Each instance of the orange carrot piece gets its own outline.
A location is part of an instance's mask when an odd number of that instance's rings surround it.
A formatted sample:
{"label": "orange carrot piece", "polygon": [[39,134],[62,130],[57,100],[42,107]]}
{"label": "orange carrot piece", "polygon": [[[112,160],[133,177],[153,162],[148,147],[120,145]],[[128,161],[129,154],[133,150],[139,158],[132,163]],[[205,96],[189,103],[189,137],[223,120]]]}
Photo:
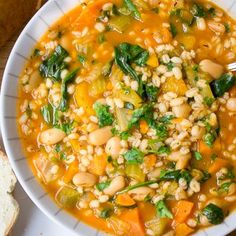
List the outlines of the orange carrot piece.
{"label": "orange carrot piece", "polygon": [[146,234],[145,235],[144,225],[140,217],[139,211],[138,208],[133,208],[135,209],[130,209],[125,211],[120,215],[120,219],[130,224],[129,234],[127,234],[131,236],[135,235],[140,236],[145,236]]}
{"label": "orange carrot piece", "polygon": [[140,131],[142,134],[146,134],[148,131],[149,127],[146,121],[145,120],[141,120],[139,124],[140,126]]}
{"label": "orange carrot piece", "polygon": [[65,173],[64,178],[63,176],[63,180],[65,183],[69,183],[72,179],[75,174],[79,171],[78,167],[78,163],[79,162],[76,161],[72,162]]}
{"label": "orange carrot piece", "polygon": [[182,223],[186,221],[192,210],[194,205],[195,204],[189,201],[183,200],[182,200],[177,203],[177,210],[175,216],[175,221],[179,223]]}
{"label": "orange carrot piece", "polygon": [[152,167],[156,164],[157,156],[155,154],[151,154],[144,157],[144,163],[147,168],[151,168]]}
{"label": "orange carrot piece", "polygon": [[178,224],[175,229],[176,236],[186,236],[193,232],[194,230],[186,225],[185,223],[180,223],[182,224]]}
{"label": "orange carrot piece", "polygon": [[117,196],[116,201],[117,204],[123,206],[127,206],[125,207],[130,206],[132,206],[137,203],[128,195],[130,194],[125,193],[123,194],[121,194]]}
{"label": "orange carrot piece", "polygon": [[104,174],[107,164],[107,156],[108,155],[104,154],[99,156],[94,156],[94,157],[90,164],[88,169],[89,169],[90,172],[96,175],[100,175],[99,176]]}
{"label": "orange carrot piece", "polygon": [[208,170],[210,174],[216,173],[218,171],[222,168],[228,166],[229,164],[228,160],[220,158],[217,158],[211,165]]}

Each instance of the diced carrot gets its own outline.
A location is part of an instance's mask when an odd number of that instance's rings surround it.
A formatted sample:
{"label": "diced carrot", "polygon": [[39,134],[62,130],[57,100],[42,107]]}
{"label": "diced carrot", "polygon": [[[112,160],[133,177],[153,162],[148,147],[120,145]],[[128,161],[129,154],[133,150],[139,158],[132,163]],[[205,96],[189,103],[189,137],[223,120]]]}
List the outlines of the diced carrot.
{"label": "diced carrot", "polygon": [[130,194],[125,193],[123,194],[121,194],[117,196],[116,201],[117,204],[123,206],[127,206],[125,207],[130,206],[132,206],[137,203],[128,195]]}
{"label": "diced carrot", "polygon": [[99,176],[104,174],[107,164],[107,156],[108,155],[104,154],[99,156],[98,155],[94,156],[93,160],[90,163],[89,168],[88,168],[90,172],[96,175],[100,175]]}
{"label": "diced carrot", "polygon": [[112,83],[109,81],[107,84],[106,88],[108,89],[106,90],[112,90],[113,88]]}
{"label": "diced carrot", "polygon": [[72,147],[75,152],[79,152],[80,148],[80,144],[78,140],[75,139],[71,139],[70,142]]}
{"label": "diced carrot", "polygon": [[228,166],[229,164],[228,160],[220,158],[216,158],[218,159],[215,159],[213,163],[211,165],[208,170],[210,174],[216,173],[218,171],[222,168]]}
{"label": "diced carrot", "polygon": [[149,127],[146,121],[145,120],[141,120],[139,124],[140,126],[140,131],[142,134],[146,134],[148,131]]}
{"label": "diced carrot", "polygon": [[212,147],[210,147],[205,144],[203,140],[200,140],[198,143],[198,149],[200,153],[204,156],[210,156],[215,152],[217,152],[221,150],[221,142],[220,138],[217,138],[214,143]]}
{"label": "diced carrot", "polygon": [[151,66],[152,67],[156,67],[160,64],[159,63],[157,56],[154,54],[152,54],[147,61],[147,65]]}
{"label": "diced carrot", "polygon": [[138,208],[133,208],[135,209],[130,209],[125,211],[120,215],[120,219],[130,224],[129,234],[126,235],[130,236],[136,235],[139,236],[145,236],[145,234],[144,225],[140,217],[139,211]]}
{"label": "diced carrot", "polygon": [[181,123],[183,120],[183,118],[175,118],[171,120],[171,123],[176,124]]}
{"label": "diced carrot", "polygon": [[175,229],[176,236],[186,236],[193,232],[194,230],[186,225],[185,223],[180,223],[182,224],[178,224]]}
{"label": "diced carrot", "polygon": [[66,183],[68,183],[72,180],[73,176],[77,173],[79,169],[78,168],[78,163],[79,162],[75,161],[71,163],[68,168],[66,172],[65,173],[64,178],[63,176],[63,181]]}
{"label": "diced carrot", "polygon": [[144,161],[145,167],[150,168],[154,166],[156,164],[157,156],[153,154],[149,154],[151,155],[148,155],[144,157]]}
{"label": "diced carrot", "polygon": [[182,200],[177,203],[177,208],[176,206],[177,210],[175,216],[175,221],[179,223],[182,223],[186,221],[192,210],[194,205],[192,202],[184,200]]}

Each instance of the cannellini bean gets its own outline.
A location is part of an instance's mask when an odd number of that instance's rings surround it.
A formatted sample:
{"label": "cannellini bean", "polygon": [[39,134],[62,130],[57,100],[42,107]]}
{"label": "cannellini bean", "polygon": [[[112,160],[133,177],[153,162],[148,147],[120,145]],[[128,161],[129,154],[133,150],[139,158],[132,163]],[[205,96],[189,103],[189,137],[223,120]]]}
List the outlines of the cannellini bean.
{"label": "cannellini bean", "polygon": [[230,196],[226,196],[224,199],[228,202],[235,202],[236,200],[236,195],[232,195]]}
{"label": "cannellini bean", "polygon": [[128,193],[131,195],[134,200],[139,201],[143,201],[147,195],[149,195],[154,194],[154,190],[148,187],[140,187],[129,191]]}
{"label": "cannellini bean", "polygon": [[221,23],[220,23],[213,21],[208,21],[208,26],[213,32],[223,34],[225,31],[225,26]]}
{"label": "cannellini bean", "polygon": [[157,168],[152,171],[148,173],[148,178],[151,179],[155,179],[159,177],[161,172],[161,168]]}
{"label": "cannellini bean", "polygon": [[52,145],[57,143],[64,139],[65,135],[66,136],[65,132],[62,131],[62,130],[55,128],[50,128],[52,129],[48,129],[44,131],[39,134],[39,139],[40,143],[48,145]]}
{"label": "cannellini bean", "polygon": [[89,134],[88,139],[89,144],[94,145],[102,145],[106,143],[112,136],[112,132],[111,131],[112,127],[111,126],[108,126],[101,128],[94,131]]}
{"label": "cannellini bean", "polygon": [[41,77],[38,70],[37,70],[33,72],[30,76],[28,85],[29,91],[31,91],[39,86],[42,81]]}
{"label": "cannellini bean", "polygon": [[94,186],[94,185],[97,181],[97,177],[94,175],[90,173],[85,172],[81,172],[76,174],[75,174],[73,178],[73,183],[77,186],[91,187]]}
{"label": "cannellini bean", "polygon": [[176,164],[176,169],[183,169],[187,167],[188,163],[191,158],[191,154],[189,153],[185,154],[180,154],[180,155]]}
{"label": "cannellini bean", "polygon": [[174,114],[177,118],[188,118],[191,111],[191,108],[189,104],[185,103],[184,104],[180,104],[182,105],[172,107],[172,110]]}
{"label": "cannellini bean", "polygon": [[108,195],[112,196],[117,192],[124,188],[125,186],[125,178],[122,176],[118,176],[113,179],[108,187],[104,189],[104,193]]}
{"label": "cannellini bean", "polygon": [[112,156],[113,157],[117,157],[119,154],[121,150],[121,145],[120,141],[121,141],[119,137],[113,137],[109,139],[106,145],[105,150],[107,154]]}
{"label": "cannellini bean", "polygon": [[197,20],[196,21],[198,30],[204,31],[205,29],[206,31],[206,23],[204,18],[197,18]]}
{"label": "cannellini bean", "polygon": [[205,59],[201,61],[199,65],[201,70],[204,72],[205,72],[211,75],[212,77],[216,79],[220,77],[222,74],[224,70],[223,66],[212,61],[208,59]]}
{"label": "cannellini bean", "polygon": [[230,98],[227,100],[226,107],[227,109],[231,111],[236,111],[236,98]]}

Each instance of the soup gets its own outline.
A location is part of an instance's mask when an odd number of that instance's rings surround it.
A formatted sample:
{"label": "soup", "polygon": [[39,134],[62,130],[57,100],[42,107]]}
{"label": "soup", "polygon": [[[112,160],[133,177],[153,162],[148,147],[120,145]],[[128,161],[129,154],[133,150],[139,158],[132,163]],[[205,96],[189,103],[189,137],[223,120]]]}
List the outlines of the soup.
{"label": "soup", "polygon": [[20,100],[18,106],[18,125],[20,134],[23,138],[23,147],[30,166],[46,190],[59,205],[77,218],[96,228],[115,235],[172,235],[183,236],[191,234],[202,228],[221,223],[227,215],[231,213],[236,200],[235,168],[236,160],[236,97],[235,76],[227,70],[227,64],[235,61],[236,43],[236,24],[226,13],[211,3],[204,1],[132,0],[99,0],[81,4],[56,22],[41,39],[37,44],[21,76],[19,88]]}

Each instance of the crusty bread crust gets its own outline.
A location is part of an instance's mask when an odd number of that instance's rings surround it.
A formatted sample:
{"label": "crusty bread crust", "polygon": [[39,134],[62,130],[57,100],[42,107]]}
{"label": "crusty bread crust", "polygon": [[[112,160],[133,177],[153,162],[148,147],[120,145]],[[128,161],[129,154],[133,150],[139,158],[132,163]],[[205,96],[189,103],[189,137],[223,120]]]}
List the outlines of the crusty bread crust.
{"label": "crusty bread crust", "polygon": [[19,206],[17,202],[13,197],[11,193],[14,189],[17,181],[15,176],[12,170],[9,162],[6,155],[1,151],[0,152],[0,207],[0,236],[7,236],[10,232],[12,228],[16,221],[19,214]]}

